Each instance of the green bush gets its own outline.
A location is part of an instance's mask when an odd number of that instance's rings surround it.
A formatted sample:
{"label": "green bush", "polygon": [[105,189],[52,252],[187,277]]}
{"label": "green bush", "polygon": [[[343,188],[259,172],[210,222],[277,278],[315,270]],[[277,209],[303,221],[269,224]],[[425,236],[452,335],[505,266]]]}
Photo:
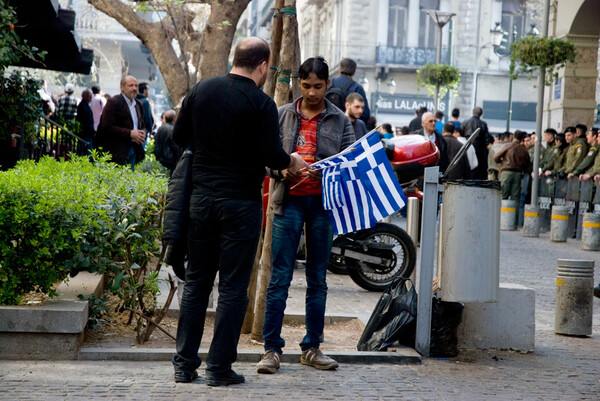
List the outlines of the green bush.
{"label": "green bush", "polygon": [[37,162],[23,160],[12,170],[0,173],[0,304],[19,304],[23,295],[31,291],[37,291],[54,295],[53,285],[83,270],[108,274],[114,291],[119,292],[118,283],[133,276],[143,281],[145,275],[131,273],[137,270],[142,273],[153,254],[157,253],[166,188],[166,177],[125,168],[106,161],[106,157],[96,157],[97,163],[89,163],[88,157],[73,157],[69,162],[60,162],[48,157]]}

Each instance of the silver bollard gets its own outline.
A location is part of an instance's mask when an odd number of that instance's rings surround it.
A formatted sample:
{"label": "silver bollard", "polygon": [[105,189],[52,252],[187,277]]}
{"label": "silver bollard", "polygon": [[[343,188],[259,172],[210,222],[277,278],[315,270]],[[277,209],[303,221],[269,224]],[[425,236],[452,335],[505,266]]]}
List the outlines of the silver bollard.
{"label": "silver bollard", "polygon": [[568,335],[583,336],[592,335],[593,299],[594,275],[594,261],[561,259],[558,259],[555,320],[555,333]]}
{"label": "silver bollard", "polygon": [[586,250],[596,251],[600,250],[600,214],[592,213],[584,213],[583,216],[581,245],[581,249]]}
{"label": "silver bollard", "polygon": [[556,242],[566,242],[567,238],[569,218],[569,212],[570,208],[567,206],[556,206],[556,205],[552,207],[551,222],[551,241]]}
{"label": "silver bollard", "polygon": [[507,231],[515,231],[516,222],[517,202],[514,200],[502,200],[501,203],[500,226],[500,230]]}
{"label": "silver bollard", "polygon": [[539,237],[540,225],[540,219],[539,206],[535,205],[524,205],[524,221],[523,228],[522,232],[524,237]]}
{"label": "silver bollard", "polygon": [[416,244],[417,246],[419,243],[419,225],[420,205],[420,201],[418,198],[410,197],[407,200],[407,232]]}

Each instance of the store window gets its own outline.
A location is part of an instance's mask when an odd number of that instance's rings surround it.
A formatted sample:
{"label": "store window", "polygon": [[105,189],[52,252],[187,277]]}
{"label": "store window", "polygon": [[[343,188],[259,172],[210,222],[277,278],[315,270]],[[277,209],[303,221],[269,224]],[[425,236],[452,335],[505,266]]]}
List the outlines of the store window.
{"label": "store window", "polygon": [[[518,39],[527,33],[526,23],[526,7],[525,0],[502,0],[502,15],[501,26],[504,31],[508,33],[506,36],[507,44],[506,43],[507,48],[512,44],[513,40]],[[516,37],[514,38],[513,31],[516,31]]]}

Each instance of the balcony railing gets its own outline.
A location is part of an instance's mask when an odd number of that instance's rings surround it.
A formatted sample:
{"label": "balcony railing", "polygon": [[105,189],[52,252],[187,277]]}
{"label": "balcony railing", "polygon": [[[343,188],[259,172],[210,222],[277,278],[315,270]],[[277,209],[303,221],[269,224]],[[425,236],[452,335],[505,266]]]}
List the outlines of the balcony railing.
{"label": "balcony railing", "polygon": [[[436,59],[436,49],[434,48],[415,47],[407,46],[402,47],[382,46],[377,46],[376,64],[393,64],[414,67],[420,67],[427,63],[435,63]],[[442,52],[441,57],[442,63],[446,63],[448,53],[447,48],[442,48]]]}

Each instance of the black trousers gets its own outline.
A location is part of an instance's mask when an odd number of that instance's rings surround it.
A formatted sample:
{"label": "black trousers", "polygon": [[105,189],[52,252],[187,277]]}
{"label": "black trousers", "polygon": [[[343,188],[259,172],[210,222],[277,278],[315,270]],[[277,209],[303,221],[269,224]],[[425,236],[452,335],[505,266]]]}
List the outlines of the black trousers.
{"label": "black trousers", "polygon": [[191,197],[190,216],[190,224],[188,235],[189,259],[181,305],[177,332],[176,353],[172,360],[175,371],[191,372],[199,367],[201,363],[198,352],[203,333],[208,300],[217,272],[219,272],[219,295],[215,321],[214,334],[206,362],[206,371],[218,374],[228,372],[237,357],[237,346],[248,302],[247,291],[261,228],[262,208],[260,201],[220,198],[194,192]]}

